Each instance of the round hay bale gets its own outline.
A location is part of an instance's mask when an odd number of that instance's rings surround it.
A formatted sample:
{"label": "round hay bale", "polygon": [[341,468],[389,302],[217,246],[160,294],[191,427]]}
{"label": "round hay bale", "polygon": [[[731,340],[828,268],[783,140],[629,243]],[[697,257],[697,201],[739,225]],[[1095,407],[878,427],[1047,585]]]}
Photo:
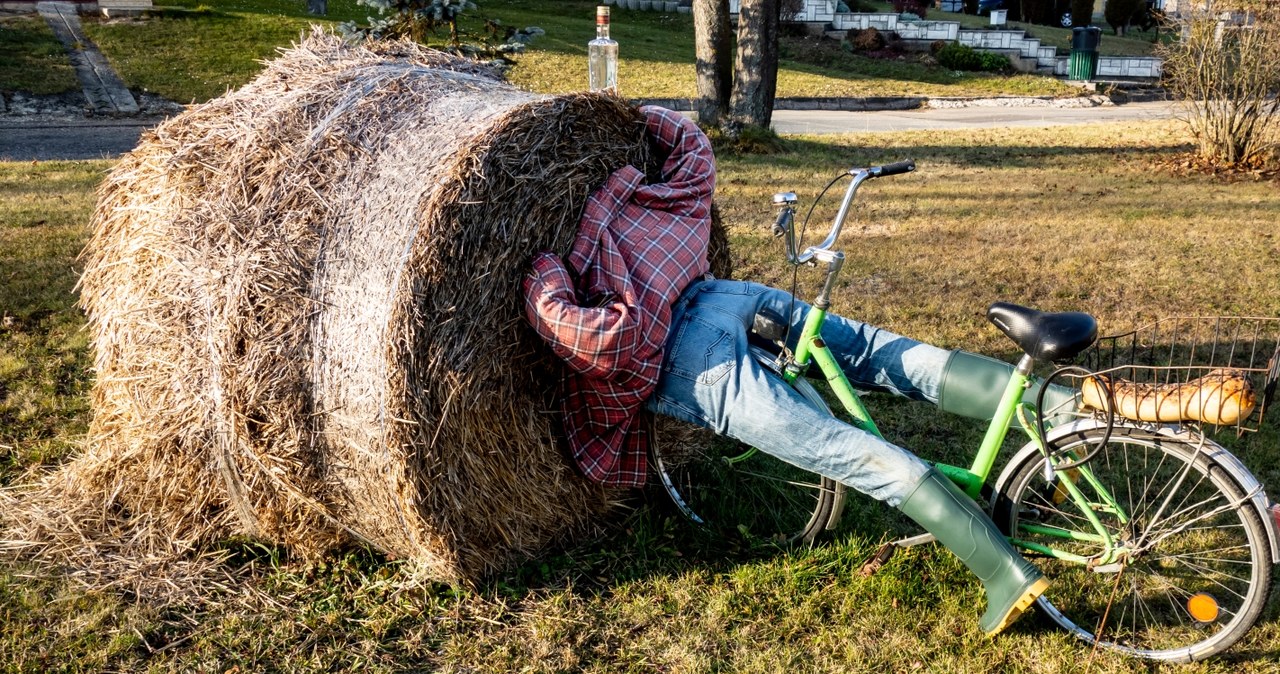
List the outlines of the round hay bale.
{"label": "round hay bale", "polygon": [[[85,258],[82,297],[97,354],[91,438],[83,455],[9,502],[26,515],[12,516],[10,537],[92,567],[94,555],[172,560],[228,535],[249,534],[314,555],[354,539],[416,562],[433,578],[465,582],[587,531],[610,506],[612,494],[578,476],[557,442],[555,393],[562,367],[523,320],[520,280],[533,253],[545,249],[568,252],[586,198],[616,168],[651,165],[640,113],[620,99],[601,95],[538,96],[509,86],[481,66],[405,43],[355,48],[317,32],[273,62],[251,84],[161,124],[118,164],[103,185]],[[722,230],[717,229],[717,261],[727,261]]]}

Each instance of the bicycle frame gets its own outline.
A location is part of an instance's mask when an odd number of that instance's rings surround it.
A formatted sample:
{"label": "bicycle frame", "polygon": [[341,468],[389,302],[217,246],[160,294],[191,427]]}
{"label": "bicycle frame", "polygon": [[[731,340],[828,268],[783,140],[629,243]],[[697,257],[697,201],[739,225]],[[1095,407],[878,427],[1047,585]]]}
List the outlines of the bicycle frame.
{"label": "bicycle frame", "polygon": [[[830,249],[837,239],[857,189],[867,179],[881,175],[877,169],[857,169],[849,171],[853,178],[837,214],[831,231],[822,243],[798,253],[792,224],[794,193],[775,194],[774,203],[784,207],[774,227],[775,236],[786,236],[787,260],[794,265],[826,263],[826,279],[806,318],[794,352],[789,358],[784,353],[781,371],[787,383],[795,383],[815,362],[854,426],[883,439],[883,435],[821,336],[835,283],[844,262],[844,253]],[[1061,475],[1060,484],[1096,532],[1089,534],[1033,524],[1025,525],[1027,532],[1070,540],[1083,540],[1104,546],[1102,554],[1087,558],[1037,543],[1010,538],[1015,546],[1060,559],[1083,564],[1110,564],[1119,560],[1126,548],[1119,545],[1098,517],[1097,512],[1111,513],[1123,524],[1131,519],[1086,465],[1072,467]],[[941,463],[932,464],[970,497],[977,500],[992,471],[1015,415],[1021,418],[1024,431],[1045,455],[1050,455],[1029,421],[1035,414],[1034,406],[1024,402],[1023,397],[1031,382],[1034,359],[1025,354],[1011,375],[976,455],[968,468]],[[1098,495],[1099,501],[1090,501],[1078,484],[1081,479]],[[751,457],[755,449],[728,460],[735,463]],[[1068,464],[1075,458],[1067,457]]]}
{"label": "bicycle frame", "polygon": [[[1018,547],[1063,560],[1084,564],[1109,564],[1117,561],[1124,551],[1098,517],[1097,512],[1102,511],[1114,514],[1122,523],[1129,521],[1129,516],[1086,466],[1078,466],[1061,475],[1061,484],[1097,533],[1089,535],[1046,526],[1027,524],[1027,530],[1042,535],[1061,537],[1065,540],[1084,540],[1105,546],[1101,556],[1087,558],[1050,547],[1012,537],[1011,542]],[[1025,355],[1009,379],[999,405],[970,467],[966,468],[942,463],[932,465],[959,486],[967,495],[977,500],[990,475],[1014,418],[1021,411],[1023,420],[1034,415],[1034,407],[1022,399],[1031,382],[1032,359]],[[856,391],[821,337],[821,330],[827,311],[815,305],[808,314],[791,361],[784,369],[784,377],[789,383],[803,375],[812,364],[816,364],[855,427],[884,438]],[[1099,502],[1090,501],[1076,482],[1078,478],[1084,480],[1100,498]],[[1022,427],[1034,443],[1041,444],[1041,440],[1027,422]],[[828,271],[829,277],[838,272],[838,268]]]}

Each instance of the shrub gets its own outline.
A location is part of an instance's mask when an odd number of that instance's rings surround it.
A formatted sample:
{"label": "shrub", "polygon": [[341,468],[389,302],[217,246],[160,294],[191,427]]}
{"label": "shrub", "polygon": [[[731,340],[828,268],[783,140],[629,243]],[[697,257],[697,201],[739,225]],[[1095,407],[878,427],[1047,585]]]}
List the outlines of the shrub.
{"label": "shrub", "polygon": [[1141,12],[1146,10],[1145,0],[1109,0],[1104,10],[1104,18],[1111,27],[1116,35],[1124,35],[1131,21]]}
{"label": "shrub", "polygon": [[988,52],[981,52],[961,43],[950,43],[934,53],[940,65],[952,70],[998,72],[1003,72],[1010,69],[1010,62],[1004,55]]}
{"label": "shrub", "polygon": [[883,48],[886,44],[885,38],[874,26],[866,29],[851,29],[847,34],[847,40],[853,52],[865,52],[877,50]]}
{"label": "shrub", "polygon": [[1157,50],[1165,60],[1165,77],[1171,92],[1187,103],[1185,118],[1201,159],[1214,166],[1243,167],[1265,166],[1275,158],[1280,139],[1280,6],[1270,5],[1256,8],[1250,25],[1237,26],[1222,24],[1218,16],[1203,8],[1198,8],[1175,19],[1170,31],[1179,37]]}
{"label": "shrub", "polygon": [[804,9],[804,0],[781,0],[779,5],[780,21],[784,23],[794,22],[796,18]]}
{"label": "shrub", "polygon": [[930,54],[936,57],[942,49],[943,49],[950,43],[945,40],[934,40],[930,45]]}
{"label": "shrub", "polygon": [[989,52],[979,52],[980,62],[981,65],[980,70],[987,72],[1005,72],[1011,69],[1011,64],[1009,60],[1006,56],[1000,54]]}
{"label": "shrub", "polygon": [[902,39],[894,32],[881,33],[885,43],[883,48],[862,52],[865,57],[876,59],[889,59],[900,58],[905,51]]}
{"label": "shrub", "polygon": [[1070,7],[1072,15],[1072,23],[1073,27],[1087,26],[1091,24],[1094,6],[1094,0],[1072,0]]}
{"label": "shrub", "polygon": [[1046,25],[1057,25],[1054,9],[1056,3],[1052,0],[1023,0],[1014,4],[1006,2],[1006,5],[1014,5],[1010,12],[1010,20],[1015,20]]}
{"label": "shrub", "polygon": [[982,60],[978,52],[967,45],[953,42],[942,48],[936,55],[940,64],[944,67],[953,70],[976,71],[981,70]]}
{"label": "shrub", "polygon": [[913,14],[920,19],[924,19],[927,11],[926,0],[892,0],[892,4],[894,11],[900,14],[906,13]]}

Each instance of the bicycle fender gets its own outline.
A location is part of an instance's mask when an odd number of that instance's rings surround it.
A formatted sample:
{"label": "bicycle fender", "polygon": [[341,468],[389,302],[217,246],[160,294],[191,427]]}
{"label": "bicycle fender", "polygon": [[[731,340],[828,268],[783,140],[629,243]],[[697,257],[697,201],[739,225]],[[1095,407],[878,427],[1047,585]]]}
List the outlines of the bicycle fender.
{"label": "bicycle fender", "polygon": [[[1238,457],[1211,439],[1205,438],[1204,458],[1226,472],[1244,488],[1247,494],[1252,494],[1250,501],[1261,520],[1267,535],[1273,563],[1280,564],[1280,532],[1270,510],[1271,504],[1261,484]],[[1147,431],[1160,436],[1194,445],[1199,444],[1200,439],[1187,431],[1171,425],[1124,422],[1117,420],[1114,425]],[[1081,431],[1106,427],[1105,421],[1090,418],[1077,420],[1050,430],[1047,435],[1050,445],[1059,438]],[[1028,442],[1006,463],[1006,467],[1021,465],[1031,455],[1039,455],[1040,451],[1034,442]],[[994,487],[996,494],[1002,493],[1012,477],[1009,470],[1003,470]],[[991,499],[993,508],[995,499]]]}

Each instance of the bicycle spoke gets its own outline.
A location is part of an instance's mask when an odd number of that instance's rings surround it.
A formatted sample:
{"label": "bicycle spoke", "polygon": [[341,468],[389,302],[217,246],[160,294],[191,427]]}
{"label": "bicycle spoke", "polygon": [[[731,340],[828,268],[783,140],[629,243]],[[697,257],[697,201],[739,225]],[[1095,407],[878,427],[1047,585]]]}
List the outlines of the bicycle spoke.
{"label": "bicycle spoke", "polygon": [[[1104,436],[1101,430],[1079,432],[1076,443],[1059,443],[1057,452],[1098,457],[1089,463],[1090,480],[1076,482],[1089,504],[1078,504],[1074,497],[1056,504],[1055,483],[1043,480],[1043,457],[1021,462],[1011,507],[1001,511],[1000,498],[1008,498],[1009,483],[997,501],[997,514],[1014,517],[1011,525],[1026,542],[1063,553],[1060,557],[1045,556],[1041,567],[1054,583],[1042,602],[1054,609],[1049,616],[1080,637],[1105,648],[1154,659],[1202,658],[1233,643],[1258,617],[1269,581],[1270,559],[1259,520],[1251,515],[1249,496],[1226,471],[1214,471],[1203,447],[1121,427],[1112,436],[1103,452],[1088,444]],[[1093,537],[1093,526],[1080,508],[1090,508],[1116,544],[1110,551]],[[1118,513],[1102,504],[1110,504],[1124,510]],[[1080,559],[1098,560],[1096,564],[1081,564]],[[1064,471],[1057,479],[1071,479]],[[1029,532],[1028,525],[1043,525]]]}

